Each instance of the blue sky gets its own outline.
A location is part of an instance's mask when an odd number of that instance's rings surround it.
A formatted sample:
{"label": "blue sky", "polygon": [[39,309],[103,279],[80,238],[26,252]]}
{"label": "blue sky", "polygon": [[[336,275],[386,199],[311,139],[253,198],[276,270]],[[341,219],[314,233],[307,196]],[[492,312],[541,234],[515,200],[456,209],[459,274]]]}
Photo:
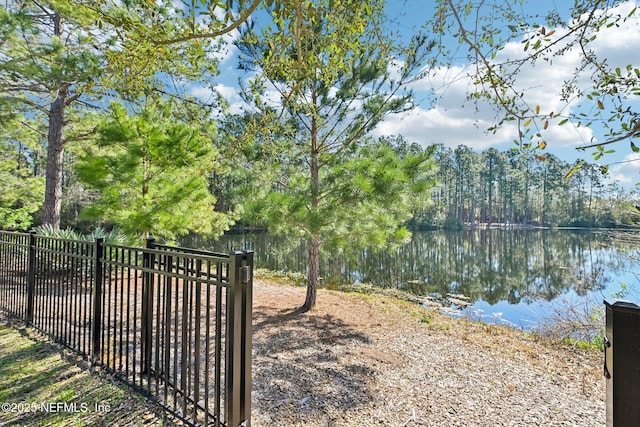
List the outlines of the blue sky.
{"label": "blue sky", "polygon": [[[454,148],[462,143],[478,151],[493,147],[502,150],[510,149],[517,132],[515,125],[502,126],[495,134],[486,132],[494,123],[496,112],[490,104],[471,104],[465,99],[471,83],[465,76],[469,65],[461,61],[453,67],[436,69],[425,78],[412,85],[417,100],[424,100],[414,111],[386,119],[375,131],[376,135],[403,135],[410,141],[425,145],[439,143]],[[558,96],[562,83],[580,63],[580,54],[575,51],[570,51],[550,64],[540,64],[523,69],[519,83],[527,94],[529,105],[540,105],[542,112],[559,111],[564,105]],[[599,56],[623,67],[630,63],[640,68],[640,20],[633,19],[627,21],[624,27],[603,30],[593,45]],[[576,150],[577,146],[606,140],[603,130],[596,127],[586,128],[577,128],[570,125],[556,126],[552,122],[548,130],[542,132],[548,146],[547,151],[570,163],[580,158],[592,162],[590,151],[583,152]],[[434,2],[426,0],[389,0],[388,7],[390,18],[389,26],[408,36],[433,15]],[[221,66],[221,74],[217,89],[229,100],[232,112],[240,112],[242,107],[237,91],[238,70],[234,49],[230,47]],[[640,161],[611,165],[609,178],[630,187],[640,180]],[[598,163],[605,164],[640,159],[640,155],[631,152],[628,141],[615,145],[616,153],[604,156]],[[557,9],[573,3],[556,0],[530,1],[524,7],[526,12],[543,11],[555,9],[566,15],[566,10]],[[513,58],[525,54],[521,42],[507,45],[501,56]],[[626,14],[638,3],[634,0],[620,4],[620,12]],[[194,94],[204,98],[208,95],[206,89],[194,89]],[[583,104],[580,108],[588,113],[591,106]],[[574,111],[577,105],[569,105],[564,111]],[[565,29],[557,28],[555,34],[561,34]],[[432,103],[434,90],[437,101]],[[256,15],[258,23],[261,15]]]}

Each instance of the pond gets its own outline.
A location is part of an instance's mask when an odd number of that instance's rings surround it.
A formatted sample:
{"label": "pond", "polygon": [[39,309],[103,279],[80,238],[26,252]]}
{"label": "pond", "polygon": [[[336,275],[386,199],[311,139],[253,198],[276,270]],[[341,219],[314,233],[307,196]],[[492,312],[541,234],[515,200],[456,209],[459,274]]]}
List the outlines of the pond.
{"label": "pond", "polygon": [[[585,309],[602,305],[603,299],[612,300],[622,298],[638,303],[640,292],[640,233],[573,230],[522,230],[476,229],[457,231],[416,231],[410,244],[392,252],[363,250],[349,256],[342,254],[325,256],[320,267],[324,285],[330,287],[345,283],[366,283],[381,287],[402,289],[413,294],[438,298],[449,306],[449,313],[485,321],[506,324],[528,330],[562,310]],[[255,250],[256,267],[279,271],[305,272],[307,257],[304,245],[278,238],[266,233],[230,233],[215,241],[192,238],[182,244],[215,251]]]}

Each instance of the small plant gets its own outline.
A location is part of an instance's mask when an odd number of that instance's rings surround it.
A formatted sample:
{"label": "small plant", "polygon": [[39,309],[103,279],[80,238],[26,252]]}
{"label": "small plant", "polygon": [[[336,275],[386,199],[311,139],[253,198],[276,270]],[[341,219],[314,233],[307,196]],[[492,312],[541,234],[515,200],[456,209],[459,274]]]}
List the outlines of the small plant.
{"label": "small plant", "polygon": [[119,227],[114,227],[110,230],[100,227],[96,228],[93,232],[84,235],[79,233],[72,229],[58,229],[48,225],[44,225],[34,228],[36,234],[48,237],[60,238],[70,240],[93,241],[97,238],[102,237],[107,243],[123,245],[130,245],[136,243],[137,239],[122,232]]}
{"label": "small plant", "polygon": [[80,234],[75,231],[71,229],[58,229],[50,225],[42,225],[34,229],[37,235],[41,235],[46,237],[50,237],[66,239],[71,240],[82,240]]}
{"label": "small plant", "polygon": [[114,227],[110,230],[107,230],[101,227],[97,227],[93,232],[83,236],[83,240],[90,240],[92,241],[100,237],[104,238],[105,242],[112,244],[123,245],[132,245],[138,242],[138,239],[135,238],[126,234],[118,227]]}
{"label": "small plant", "polygon": [[536,335],[578,348],[589,349],[602,348],[605,318],[604,307],[595,297],[585,301],[581,304],[568,300],[563,299],[550,315],[537,327],[533,331]]}
{"label": "small plant", "polygon": [[433,320],[432,317],[425,313],[426,314],[423,314],[420,320],[421,323],[430,324],[434,321]]}
{"label": "small plant", "polygon": [[629,293],[629,289],[626,283],[622,283],[621,285],[620,283],[620,290],[616,292],[612,293],[612,298],[617,299],[624,299],[628,297]]}

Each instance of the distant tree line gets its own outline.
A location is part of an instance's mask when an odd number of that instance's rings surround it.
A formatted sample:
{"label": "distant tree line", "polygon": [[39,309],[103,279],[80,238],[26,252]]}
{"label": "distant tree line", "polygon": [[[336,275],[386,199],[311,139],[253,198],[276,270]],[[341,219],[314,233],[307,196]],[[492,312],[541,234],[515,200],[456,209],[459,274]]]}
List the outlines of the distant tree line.
{"label": "distant tree line", "polygon": [[[624,189],[621,184],[608,182],[598,165],[584,163],[569,178],[565,175],[581,161],[569,163],[549,154],[543,160],[514,151],[499,151],[493,148],[478,153],[463,144],[454,149],[442,145],[426,148],[408,142],[401,137],[380,139],[375,146],[394,150],[399,158],[421,155],[430,157],[438,166],[429,174],[437,183],[411,196],[424,199],[412,204],[414,214],[407,224],[411,228],[449,228],[537,226],[556,227],[627,227],[640,225],[640,195],[637,189]],[[217,168],[208,175],[209,189],[214,198],[217,212],[225,212],[237,220],[235,228],[269,228],[254,211],[256,193],[263,190],[276,165],[264,159],[264,151],[254,148],[232,154],[222,146],[228,136],[227,129],[209,143],[220,155]],[[3,192],[0,220],[2,228],[24,229],[42,222],[39,210],[42,206],[42,183],[44,179],[43,148],[31,148],[21,144],[5,144],[0,147],[4,167],[0,171],[4,183],[12,183]],[[69,227],[88,232],[96,226],[109,226],[109,218],[115,218],[114,213],[103,215],[89,215],[102,202],[94,187],[112,182],[114,191],[118,189],[114,179],[98,179],[95,175],[104,174],[104,157],[96,157],[95,151],[70,148],[65,154],[66,167],[63,181],[62,228]],[[132,194],[128,199],[133,204],[137,203]],[[114,146],[106,151],[113,153],[118,148]],[[113,204],[113,209],[126,209]],[[287,174],[283,169],[278,174]]]}
{"label": "distant tree line", "polygon": [[439,168],[438,177],[439,185],[431,192],[432,206],[415,214],[411,225],[421,228],[430,227],[460,228],[466,226],[508,226],[587,227],[623,227],[637,225],[640,221],[640,210],[637,205],[638,193],[636,189],[626,191],[620,183],[608,181],[600,166],[578,160],[571,164],[549,154],[543,156],[511,150],[502,152],[492,148],[478,153],[463,145],[453,149],[440,145],[435,152],[435,158]]}

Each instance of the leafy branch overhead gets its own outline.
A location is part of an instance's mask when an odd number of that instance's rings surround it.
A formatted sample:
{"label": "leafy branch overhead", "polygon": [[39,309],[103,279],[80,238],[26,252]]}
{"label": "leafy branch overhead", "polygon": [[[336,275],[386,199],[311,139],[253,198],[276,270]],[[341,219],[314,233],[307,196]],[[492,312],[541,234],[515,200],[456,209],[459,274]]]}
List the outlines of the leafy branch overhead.
{"label": "leafy branch overhead", "polygon": [[[637,20],[637,9],[633,3],[619,0],[607,2],[592,0],[577,0],[565,15],[554,8],[540,14],[540,5],[533,6],[516,0],[498,2],[439,0],[435,18],[426,24],[443,38],[453,36],[464,47],[466,60],[473,65],[468,71],[474,85],[468,96],[477,102],[486,101],[497,107],[499,113],[492,131],[513,122],[517,127],[518,135],[514,141],[515,149],[542,150],[549,146],[544,134],[554,126],[572,126],[577,129],[598,125],[605,129],[605,140],[585,142],[578,149],[597,148],[593,154],[596,160],[613,149],[605,150],[600,147],[629,140],[631,151],[636,152],[633,140],[640,132],[640,117],[634,106],[640,91],[640,69],[637,64],[617,64],[615,58],[609,58],[607,49],[598,48],[598,43],[605,40],[612,30]],[[531,100],[542,91],[550,91],[545,85],[545,74],[561,69],[565,56],[579,55],[580,63],[553,95],[560,101],[545,105]],[[446,49],[447,43],[440,43],[440,55],[446,65],[452,65],[459,52]],[[538,82],[531,82],[525,75],[535,70]]]}
{"label": "leafy branch overhead", "polygon": [[0,107],[44,123],[47,147],[46,176],[43,222],[57,228],[61,219],[65,149],[74,132],[75,120],[103,107],[105,98],[122,99],[135,103],[153,96],[170,97],[181,96],[187,81],[205,82],[217,73],[218,53],[224,44],[223,35],[242,25],[260,3],[256,0],[249,4],[243,1],[179,2],[135,0],[119,1],[66,1],[42,2],[34,0],[9,1],[0,11]]}

